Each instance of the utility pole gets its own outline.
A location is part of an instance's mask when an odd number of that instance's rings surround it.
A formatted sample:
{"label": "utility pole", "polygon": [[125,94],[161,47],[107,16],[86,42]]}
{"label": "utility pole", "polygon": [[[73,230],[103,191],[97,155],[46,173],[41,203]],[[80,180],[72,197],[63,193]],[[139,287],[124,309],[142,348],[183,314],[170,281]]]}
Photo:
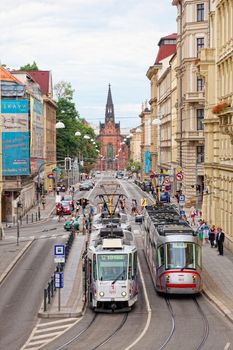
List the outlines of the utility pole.
{"label": "utility pole", "polygon": [[199,210],[198,207],[199,203],[198,202],[198,158],[196,155],[196,160],[195,175],[195,183],[196,199],[196,214],[198,215]]}

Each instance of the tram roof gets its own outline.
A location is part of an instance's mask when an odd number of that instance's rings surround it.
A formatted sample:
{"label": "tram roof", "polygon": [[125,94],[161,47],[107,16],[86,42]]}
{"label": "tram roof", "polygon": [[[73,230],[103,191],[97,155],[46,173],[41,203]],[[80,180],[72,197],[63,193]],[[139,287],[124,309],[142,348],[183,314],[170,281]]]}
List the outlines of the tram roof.
{"label": "tram roof", "polygon": [[194,230],[191,227],[184,223],[180,223],[182,224],[176,224],[158,225],[157,229],[158,233],[162,236],[177,235],[188,235],[195,236],[196,234]]}

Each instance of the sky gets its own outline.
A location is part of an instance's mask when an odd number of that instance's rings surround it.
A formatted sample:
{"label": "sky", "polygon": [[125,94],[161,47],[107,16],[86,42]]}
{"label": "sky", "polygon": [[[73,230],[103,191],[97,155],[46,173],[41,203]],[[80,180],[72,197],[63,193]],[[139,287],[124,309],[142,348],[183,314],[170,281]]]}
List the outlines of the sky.
{"label": "sky", "polygon": [[158,49],[157,45],[161,37],[176,32],[176,7],[171,5],[172,0],[49,0],[1,0],[0,21],[0,61],[11,69],[17,69],[21,66],[35,61],[41,70],[52,70],[53,85],[62,80],[70,82],[75,90],[74,99],[79,114],[89,122],[96,125],[104,121],[106,101],[109,83],[111,87],[116,122],[120,122],[122,128],[133,128],[140,124],[139,115],[144,101],[150,99],[150,82],[146,76],[147,69],[154,64]]}

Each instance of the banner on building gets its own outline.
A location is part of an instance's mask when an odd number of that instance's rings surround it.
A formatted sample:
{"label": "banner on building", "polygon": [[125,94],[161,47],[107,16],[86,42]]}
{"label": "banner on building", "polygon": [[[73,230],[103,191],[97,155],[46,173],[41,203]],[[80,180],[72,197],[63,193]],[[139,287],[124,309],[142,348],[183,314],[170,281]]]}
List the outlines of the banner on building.
{"label": "banner on building", "polygon": [[28,119],[28,100],[1,100],[1,112],[2,134],[2,176],[30,175],[29,164],[29,142]]}

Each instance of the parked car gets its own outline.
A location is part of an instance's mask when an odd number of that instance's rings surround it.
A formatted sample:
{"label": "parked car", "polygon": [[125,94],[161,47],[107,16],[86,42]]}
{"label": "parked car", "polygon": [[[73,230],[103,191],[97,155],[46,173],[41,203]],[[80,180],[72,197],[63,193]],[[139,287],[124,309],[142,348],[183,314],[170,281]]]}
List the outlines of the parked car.
{"label": "parked car", "polygon": [[79,185],[79,190],[82,191],[87,191],[91,189],[93,187],[89,184],[91,183],[84,182]]}

